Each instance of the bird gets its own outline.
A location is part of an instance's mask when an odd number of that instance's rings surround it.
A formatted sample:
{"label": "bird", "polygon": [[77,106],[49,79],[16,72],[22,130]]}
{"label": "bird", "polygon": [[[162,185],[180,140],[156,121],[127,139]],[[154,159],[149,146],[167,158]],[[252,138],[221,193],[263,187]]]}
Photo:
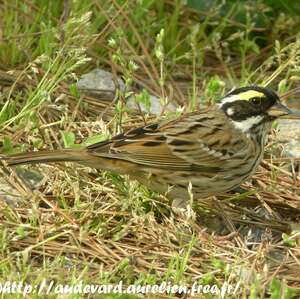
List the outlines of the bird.
{"label": "bird", "polygon": [[291,110],[282,104],[278,95],[272,90],[268,88],[254,85],[237,88],[226,94],[219,102],[204,109],[184,114],[176,119],[148,124],[117,135],[109,139],[78,149],[64,149],[23,153],[1,157],[10,166],[25,164],[60,162],[76,162],[94,168],[121,174],[125,174],[145,185],[150,189],[176,200],[188,200],[192,190],[193,197],[204,198],[227,192],[238,187],[254,173],[263,158],[264,149],[273,121],[280,117],[284,117],[294,114]]}

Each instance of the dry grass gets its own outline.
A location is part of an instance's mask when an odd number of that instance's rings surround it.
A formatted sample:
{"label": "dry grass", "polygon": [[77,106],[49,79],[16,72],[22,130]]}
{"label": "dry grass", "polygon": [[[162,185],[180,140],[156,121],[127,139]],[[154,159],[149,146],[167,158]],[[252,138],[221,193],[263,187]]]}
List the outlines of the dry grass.
{"label": "dry grass", "polygon": [[[188,285],[196,281],[200,283],[241,283],[239,298],[256,293],[258,299],[268,293],[284,292],[284,288],[291,287],[300,289],[299,271],[300,261],[299,223],[300,215],[300,182],[299,161],[280,158],[280,146],[276,144],[274,129],[263,163],[254,177],[242,186],[248,192],[227,194],[206,200],[194,201],[195,219],[186,219],[172,213],[169,200],[162,195],[156,194],[124,176],[120,176],[68,163],[14,168],[1,167],[1,183],[4,189],[0,198],[0,272],[2,278],[23,280],[38,284],[44,279],[67,283],[73,283],[80,280],[91,283],[116,283],[122,279],[125,284],[136,283],[157,283],[163,281],[171,281]],[[165,71],[164,85],[161,85],[161,65],[149,49],[153,48],[153,36],[146,39],[142,36],[130,14],[130,3],[125,1],[121,6],[115,0],[108,14],[108,2],[92,1],[97,12],[104,17],[97,34],[91,35],[87,45],[87,54],[93,58],[91,66],[98,64],[133,80],[131,90],[136,91],[145,88],[151,93],[188,107],[190,103],[193,65],[187,62],[171,63]],[[51,100],[42,102],[34,111],[35,115],[24,122],[14,122],[7,126],[0,126],[3,144],[6,137],[15,148],[30,150],[36,148],[36,141],[42,141],[42,148],[62,148],[61,130],[74,132],[77,143],[94,134],[110,135],[119,130],[119,111],[111,101],[83,95],[77,97],[70,89],[70,76],[58,81],[56,89],[51,92]],[[17,68],[2,63],[0,74],[2,99],[8,98],[16,103],[16,115],[23,105],[22,99],[35,90],[45,74],[43,67],[38,65],[38,73],[33,77],[31,69],[20,73]],[[229,74],[235,71],[238,79],[243,62],[233,56],[230,62],[225,62],[225,53],[219,54],[218,49],[212,48],[205,53],[207,60],[200,68],[206,72],[205,77],[197,76],[196,83],[203,88],[203,92],[197,91],[201,98],[210,94],[209,79],[212,74],[221,76],[232,83]],[[126,72],[126,66],[112,59],[115,50],[107,46],[107,39],[121,28],[129,28],[133,36],[119,39],[125,55],[139,65],[139,71],[132,73]],[[139,112],[122,111],[123,130],[157,119],[151,115],[141,116]],[[265,45],[258,54],[246,53],[244,59],[255,66],[271,55],[272,45]],[[185,34],[187,24],[182,16],[175,25],[182,26],[178,38]],[[258,77],[271,76],[275,71],[264,68],[258,71]],[[32,187],[27,178],[31,175],[36,180],[38,172],[43,178]],[[287,69],[281,71],[278,79],[288,78],[290,69],[288,64]],[[193,21],[199,14],[193,10],[185,10]],[[208,16],[215,21],[224,21],[217,13]],[[172,16],[173,4],[169,1],[166,13]],[[230,26],[243,27],[228,16]],[[298,92],[295,86],[291,85],[288,90]],[[176,40],[174,48],[180,47],[180,42]],[[39,11],[34,4],[30,9]],[[292,42],[296,36],[289,36]],[[121,93],[121,100],[127,100]],[[242,76],[248,77],[247,70]],[[277,85],[278,78],[272,82]],[[276,284],[279,279],[282,285]]]}

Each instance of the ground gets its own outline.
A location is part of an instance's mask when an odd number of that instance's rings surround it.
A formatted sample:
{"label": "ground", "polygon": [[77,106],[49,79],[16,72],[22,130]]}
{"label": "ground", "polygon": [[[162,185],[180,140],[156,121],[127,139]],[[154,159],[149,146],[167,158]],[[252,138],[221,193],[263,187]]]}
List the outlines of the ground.
{"label": "ground", "polygon": [[[297,29],[300,22],[299,5],[286,1],[283,5],[276,1],[243,1],[240,5],[232,1],[210,3],[205,1],[101,1],[93,0],[71,1],[15,1],[0,2],[0,126],[1,155],[24,151],[81,146],[105,139],[117,133],[141,124],[159,120],[163,116],[149,113],[153,96],[159,98],[162,104],[171,103],[178,108],[172,112],[162,109],[165,117],[171,117],[215,103],[233,87],[255,84],[271,87],[278,92],[286,103],[297,106],[300,47]],[[165,282],[189,286],[195,283],[222,286],[225,282],[239,288],[232,298],[298,298],[300,286],[299,275],[300,253],[299,230],[300,202],[300,179],[298,159],[282,156],[284,147],[276,138],[276,124],[271,133],[264,160],[257,173],[237,190],[214,198],[193,200],[191,217],[179,215],[172,211],[170,201],[162,194],[153,193],[127,177],[68,163],[59,163],[48,165],[23,166],[15,168],[1,167],[0,222],[0,282],[16,281],[38,286],[46,281],[47,286],[53,281],[54,285],[95,284],[153,285]],[[122,79],[125,85],[116,92],[98,94],[82,92],[75,86],[78,78],[96,68],[103,69]],[[132,99],[146,109],[128,109],[127,101]],[[139,298],[133,295],[128,296],[111,294],[104,298]],[[165,298],[184,297],[179,294],[164,294]],[[41,298],[40,294],[32,293],[29,298]],[[203,298],[215,296],[205,294]]]}

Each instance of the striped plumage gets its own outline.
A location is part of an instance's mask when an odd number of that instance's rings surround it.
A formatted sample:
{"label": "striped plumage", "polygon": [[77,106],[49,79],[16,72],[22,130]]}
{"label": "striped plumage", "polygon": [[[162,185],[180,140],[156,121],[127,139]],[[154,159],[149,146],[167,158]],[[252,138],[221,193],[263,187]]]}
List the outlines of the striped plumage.
{"label": "striped plumage", "polygon": [[290,113],[288,109],[279,103],[279,97],[272,91],[265,88],[249,86],[235,90],[224,97],[220,104],[201,111],[187,114],[175,120],[162,124],[153,124],[131,130],[126,133],[115,136],[110,140],[98,143],[79,150],[69,149],[54,151],[45,151],[13,155],[5,158],[9,165],[32,163],[67,161],[78,162],[92,167],[124,174],[128,174],[155,191],[165,193],[172,198],[188,198],[188,185],[192,183],[192,190],[195,196],[204,197],[231,190],[247,179],[256,169],[262,158],[267,135],[274,119]]}

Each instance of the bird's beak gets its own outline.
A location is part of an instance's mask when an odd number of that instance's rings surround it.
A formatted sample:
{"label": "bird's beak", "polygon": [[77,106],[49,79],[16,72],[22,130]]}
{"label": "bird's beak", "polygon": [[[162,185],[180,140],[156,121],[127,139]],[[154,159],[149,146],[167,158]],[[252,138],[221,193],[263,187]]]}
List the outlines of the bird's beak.
{"label": "bird's beak", "polygon": [[287,118],[295,118],[300,119],[300,111],[292,110],[281,104],[282,103],[276,102],[268,111],[268,115],[274,118],[282,117]]}

